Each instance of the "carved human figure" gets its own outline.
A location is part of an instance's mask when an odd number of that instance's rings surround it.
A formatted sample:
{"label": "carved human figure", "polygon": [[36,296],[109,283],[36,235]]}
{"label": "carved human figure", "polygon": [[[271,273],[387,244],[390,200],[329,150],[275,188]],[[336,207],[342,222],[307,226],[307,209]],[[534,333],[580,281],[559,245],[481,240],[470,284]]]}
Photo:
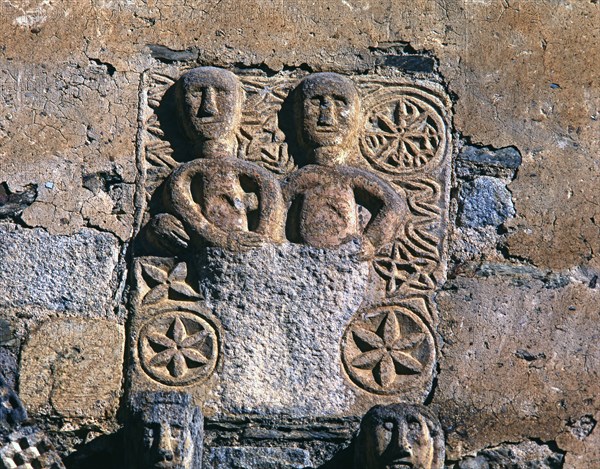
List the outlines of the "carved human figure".
{"label": "carved human figure", "polygon": [[169,213],[157,215],[150,223],[154,244],[177,248],[185,248],[194,240],[208,244],[235,250],[256,247],[265,242],[277,242],[283,239],[282,219],[283,215],[283,204],[279,184],[270,173],[257,165],[234,158],[235,132],[239,125],[243,93],[238,79],[232,72],[212,67],[198,67],[184,74],[177,83],[176,93],[181,127],[192,144],[197,158],[178,167],[167,180],[164,193],[164,203]]}
{"label": "carved human figure", "polygon": [[306,147],[309,159],[312,163],[292,174],[284,184],[284,196],[288,209],[286,235],[291,241],[304,243],[320,248],[334,248],[354,238],[361,238],[363,252],[368,258],[379,248],[391,241],[407,210],[404,199],[386,182],[373,174],[361,169],[345,165],[355,143],[360,113],[360,104],[357,90],[350,79],[334,73],[315,73],[302,80],[297,90],[296,112],[299,119],[298,129],[300,142]]}
{"label": "carved human figure", "polygon": [[444,435],[438,420],[429,409],[423,406],[406,404],[401,403],[384,406],[375,406],[366,413],[362,420],[358,437],[355,443],[355,469],[395,469],[404,468],[427,469],[443,469],[445,456],[444,443]]}
{"label": "carved human figure", "polygon": [[203,444],[203,418],[199,407],[195,406],[189,394],[180,392],[146,392],[136,394],[130,403],[128,419],[126,423],[126,467],[134,469],[148,469],[152,468],[171,469],[200,469]]}

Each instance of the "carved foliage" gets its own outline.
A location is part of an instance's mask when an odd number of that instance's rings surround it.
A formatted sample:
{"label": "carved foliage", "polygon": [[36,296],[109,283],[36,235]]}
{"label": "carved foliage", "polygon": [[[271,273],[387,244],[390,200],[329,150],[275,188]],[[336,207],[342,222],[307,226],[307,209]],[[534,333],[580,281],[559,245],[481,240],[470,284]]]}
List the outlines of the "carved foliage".
{"label": "carved foliage", "polygon": [[411,294],[421,294],[434,291],[440,280],[437,276],[441,261],[441,256],[444,226],[442,217],[441,200],[442,191],[439,183],[429,178],[417,177],[398,183],[405,191],[410,214],[405,223],[397,234],[394,242],[378,252],[373,264],[375,272],[384,280],[386,285],[385,292],[387,297],[405,296]]}
{"label": "carved foliage", "polygon": [[373,309],[358,315],[351,321],[345,333],[342,344],[342,359],[345,368],[353,382],[363,389],[379,394],[399,394],[423,387],[430,381],[436,356],[434,339],[428,327],[416,314],[401,306],[386,306]]}
{"label": "carved foliage", "polygon": [[157,382],[172,386],[181,386],[203,381],[213,373],[219,357],[220,347],[220,327],[215,319],[208,313],[203,312],[196,304],[202,297],[189,283],[188,266],[186,262],[169,259],[147,257],[139,259],[137,272],[139,300],[138,312],[148,319],[140,326],[137,342],[137,348],[140,365],[146,375]]}
{"label": "carved foliage", "polygon": [[157,381],[164,384],[177,386],[186,385],[206,379],[213,371],[217,362],[219,351],[219,342],[217,328],[208,318],[194,312],[174,310],[161,313],[153,316],[141,329],[138,343],[141,366],[148,375]]}
{"label": "carved foliage", "polygon": [[405,86],[401,87],[393,86],[380,89],[365,98],[366,120],[363,135],[359,141],[362,154],[375,169],[391,174],[400,174],[434,165],[438,162],[446,149],[446,128],[438,100],[428,93],[418,88]]}

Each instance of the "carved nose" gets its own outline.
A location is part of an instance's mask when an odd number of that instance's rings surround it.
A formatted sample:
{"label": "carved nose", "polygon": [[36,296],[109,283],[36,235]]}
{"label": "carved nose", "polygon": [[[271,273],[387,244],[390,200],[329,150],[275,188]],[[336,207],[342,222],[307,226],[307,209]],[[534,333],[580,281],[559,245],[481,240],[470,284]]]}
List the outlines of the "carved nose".
{"label": "carved nose", "polygon": [[168,461],[172,461],[174,455],[172,449],[170,433],[168,429],[161,429],[159,437],[158,446],[158,453],[161,459]]}
{"label": "carved nose", "polygon": [[412,456],[412,446],[407,438],[407,433],[405,428],[399,428],[395,446],[394,450],[395,457],[399,458]]}
{"label": "carved nose", "polygon": [[332,101],[328,99],[324,99],[320,106],[320,112],[318,122],[319,125],[326,126],[332,126],[335,124],[334,105]]}
{"label": "carved nose", "polygon": [[200,117],[213,116],[218,113],[218,110],[215,93],[213,88],[207,87],[203,93],[202,98],[202,102],[199,111]]}

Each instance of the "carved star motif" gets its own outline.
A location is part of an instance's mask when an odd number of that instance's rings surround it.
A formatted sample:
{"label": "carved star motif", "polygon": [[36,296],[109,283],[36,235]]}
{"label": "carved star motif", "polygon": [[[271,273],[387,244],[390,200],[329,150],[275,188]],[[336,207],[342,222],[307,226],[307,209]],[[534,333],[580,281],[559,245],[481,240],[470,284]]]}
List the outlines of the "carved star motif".
{"label": "carved star motif", "polygon": [[387,296],[391,296],[397,293],[405,283],[420,290],[427,290],[435,287],[429,276],[423,273],[423,269],[429,265],[428,261],[424,259],[420,259],[409,255],[399,242],[395,242],[392,246],[390,253],[376,256],[373,265],[376,271],[382,278],[386,280],[386,290]]}
{"label": "carved star motif", "polygon": [[175,295],[187,300],[192,300],[201,297],[193,288],[186,283],[186,279],[188,274],[186,262],[180,262],[169,270],[165,270],[156,266],[146,263],[142,264],[142,267],[144,275],[152,286],[150,290],[144,297],[142,304],[146,305],[158,303],[164,299],[168,299],[171,295]]}
{"label": "carved star motif", "polygon": [[403,331],[396,315],[393,311],[388,311],[386,315],[378,329],[374,332],[359,326],[355,327],[352,331],[355,342],[363,352],[352,359],[351,366],[365,370],[371,370],[376,383],[385,388],[392,386],[398,374],[418,374],[423,371],[424,365],[410,353],[425,340],[425,334]]}
{"label": "carved star motif", "polygon": [[430,124],[428,114],[411,102],[405,99],[396,102],[391,115],[381,112],[372,117],[371,121],[377,129],[376,135],[371,136],[372,144],[379,147],[378,151],[381,160],[385,161],[394,166],[411,167],[418,167],[422,166],[435,156],[439,140],[436,129]]}
{"label": "carved star motif", "polygon": [[151,344],[157,348],[163,348],[163,350],[157,353],[148,363],[152,367],[165,367],[173,378],[180,378],[186,375],[190,368],[189,363],[195,368],[199,366],[206,365],[210,359],[198,350],[207,339],[209,334],[205,329],[192,335],[188,335],[183,322],[177,317],[175,317],[166,334],[153,332],[147,335],[147,339]]}

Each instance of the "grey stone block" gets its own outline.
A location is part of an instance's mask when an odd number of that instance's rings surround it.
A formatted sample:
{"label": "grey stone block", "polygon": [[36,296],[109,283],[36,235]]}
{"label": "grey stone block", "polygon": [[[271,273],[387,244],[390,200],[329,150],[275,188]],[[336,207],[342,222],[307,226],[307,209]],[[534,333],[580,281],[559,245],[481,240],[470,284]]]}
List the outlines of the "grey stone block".
{"label": "grey stone block", "polygon": [[208,463],[205,469],[262,469],[266,468],[273,469],[301,469],[313,466],[312,465],[308,451],[298,448],[262,447],[215,447],[211,448],[208,457]]}
{"label": "grey stone block", "polygon": [[0,224],[0,307],[25,309],[29,307],[34,307],[58,311],[87,312],[91,316],[105,314],[112,310],[113,273],[117,264],[119,252],[118,239],[109,234],[85,228],[79,233],[72,236],[54,236],[41,229],[24,229],[11,224]]}
{"label": "grey stone block", "polygon": [[369,275],[369,264],[359,259],[360,244],[352,241],[338,250],[319,249],[295,244],[271,245],[239,253],[209,247],[199,261],[200,290],[206,298],[206,305],[222,323],[224,330],[223,370],[219,373],[220,383],[214,389],[214,397],[204,403],[224,413],[255,413],[326,416],[347,413],[357,399],[354,389],[343,374],[340,358],[340,341],[345,328],[365,298]]}
{"label": "grey stone block", "polygon": [[512,177],[521,164],[522,158],[518,150],[513,147],[507,147],[496,150],[486,147],[464,146],[456,158],[456,173],[458,177],[463,178],[478,176]]}
{"label": "grey stone block", "polygon": [[491,177],[483,176],[475,179],[471,182],[464,183],[461,188],[459,196],[459,212],[458,216],[460,225],[473,228],[501,224],[508,218],[514,216],[516,212],[513,205],[511,194],[502,180]]}

